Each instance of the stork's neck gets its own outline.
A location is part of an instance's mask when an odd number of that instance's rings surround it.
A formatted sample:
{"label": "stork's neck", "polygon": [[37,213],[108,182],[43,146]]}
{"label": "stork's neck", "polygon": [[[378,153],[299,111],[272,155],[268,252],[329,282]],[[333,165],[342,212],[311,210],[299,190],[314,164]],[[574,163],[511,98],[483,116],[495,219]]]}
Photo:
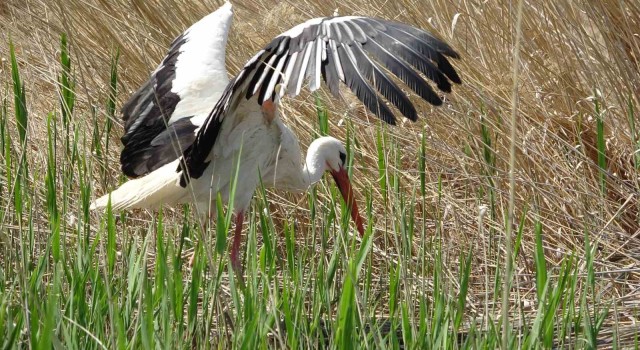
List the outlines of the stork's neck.
{"label": "stork's neck", "polygon": [[321,180],[326,168],[325,161],[321,159],[320,154],[313,152],[307,154],[305,163],[303,167],[303,180],[306,188],[307,188]]}

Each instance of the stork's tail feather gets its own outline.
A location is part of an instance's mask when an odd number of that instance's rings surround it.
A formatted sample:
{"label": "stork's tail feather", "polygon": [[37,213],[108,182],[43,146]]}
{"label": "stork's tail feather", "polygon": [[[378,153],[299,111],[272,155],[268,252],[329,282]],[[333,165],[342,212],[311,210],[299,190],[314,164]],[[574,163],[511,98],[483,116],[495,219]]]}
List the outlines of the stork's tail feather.
{"label": "stork's tail feather", "polygon": [[163,204],[174,204],[179,202],[187,195],[187,190],[179,185],[180,173],[176,172],[178,161],[167,164],[143,177],[128,181],[112,192],[99,198],[91,204],[90,210],[102,209],[107,207],[110,197],[112,210],[117,210],[137,208],[147,208],[151,209],[160,207]]}

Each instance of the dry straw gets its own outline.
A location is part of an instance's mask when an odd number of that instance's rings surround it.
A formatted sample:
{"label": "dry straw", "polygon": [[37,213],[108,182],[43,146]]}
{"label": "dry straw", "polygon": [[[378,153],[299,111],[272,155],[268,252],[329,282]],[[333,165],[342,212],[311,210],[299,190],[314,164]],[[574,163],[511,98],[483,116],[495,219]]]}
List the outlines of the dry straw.
{"label": "dry straw", "polygon": [[[541,223],[544,253],[551,272],[557,274],[566,256],[575,255],[579,276],[587,274],[585,235],[590,238],[597,289],[589,298],[612,306],[607,325],[636,325],[640,277],[640,137],[637,107],[640,103],[640,4],[635,1],[523,1],[522,23],[518,23],[514,1],[354,1],[238,1],[234,4],[236,13],[228,50],[228,68],[232,74],[271,37],[312,16],[339,14],[369,15],[402,21],[437,33],[460,53],[462,59],[454,63],[465,83],[448,96],[442,109],[419,103],[419,123],[404,122],[379,139],[380,124],[349,96],[337,102],[324,92],[319,95],[329,110],[331,135],[345,140],[348,129],[355,152],[354,187],[370,191],[374,234],[371,264],[372,280],[389,273],[389,261],[407,261],[397,223],[410,210],[416,233],[409,245],[414,253],[425,250],[419,233],[440,239],[445,270],[442,277],[455,291],[460,271],[458,263],[461,254],[484,249],[483,254],[472,254],[467,320],[487,313],[497,317],[505,306],[516,304],[521,315],[512,315],[512,320],[535,316],[536,309],[528,306],[535,302],[535,223]],[[112,57],[119,50],[118,107],[145,79],[161,58],[169,42],[190,24],[220,5],[214,1],[7,0],[0,2],[0,100],[7,97],[10,85],[9,40],[15,45],[28,100],[30,174],[46,174],[47,113],[58,108],[60,33],[68,33],[77,99],[74,114],[81,133],[90,141],[96,124],[90,115],[95,108],[97,121],[104,123]],[[100,165],[89,169],[96,194],[101,194],[117,185],[120,123],[116,115],[109,148],[99,161],[87,151],[87,156]],[[280,233],[288,220],[312,227],[306,197],[280,193],[269,193],[270,211]],[[306,146],[310,142],[317,124],[315,96],[304,95],[283,105],[284,116]],[[426,163],[424,197],[414,200],[408,209],[400,209],[394,194],[380,190],[379,166],[384,159],[385,175],[407,201],[420,193],[419,155],[424,136]],[[503,270],[506,255],[511,255],[511,233],[515,227],[517,255],[513,261],[513,284],[500,307],[491,300],[496,274],[509,276],[511,269]],[[47,215],[34,215],[34,253],[48,240]],[[20,236],[9,214],[0,225],[8,243]],[[420,261],[412,254],[403,277],[421,279]],[[34,177],[30,185],[36,203],[44,202],[45,184]],[[147,230],[151,215],[133,212],[130,221]],[[81,189],[72,187],[67,191],[69,207],[79,207]],[[180,222],[179,210],[164,217],[169,222]],[[0,248],[1,265],[7,266],[8,250]],[[478,221],[478,206],[486,208],[486,215]],[[306,237],[298,235],[296,245],[307,245]],[[380,154],[376,140],[385,143],[386,151]],[[14,208],[3,200],[4,211],[10,213]],[[422,280],[414,283],[428,288],[430,281]],[[437,259],[427,250],[422,259]],[[14,119],[8,120],[10,130],[15,130]],[[390,297],[381,292],[382,301]]]}

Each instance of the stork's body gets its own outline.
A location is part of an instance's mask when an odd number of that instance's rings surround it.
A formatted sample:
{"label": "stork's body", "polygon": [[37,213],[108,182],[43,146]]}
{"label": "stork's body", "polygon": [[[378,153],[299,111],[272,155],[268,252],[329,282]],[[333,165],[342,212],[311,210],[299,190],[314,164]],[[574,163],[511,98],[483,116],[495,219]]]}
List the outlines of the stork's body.
{"label": "stork's body", "polygon": [[[232,16],[231,5],[227,4],[195,24],[173,42],[168,54],[146,83],[132,96],[122,109],[125,128],[121,157],[122,171],[133,179],[94,203],[93,208],[105,208],[110,198],[113,209],[155,208],[163,204],[196,203],[199,213],[214,217],[218,193],[225,202],[232,202],[236,218],[236,232],[231,254],[234,269],[239,270],[238,250],[243,216],[259,183],[291,191],[304,191],[321,179],[326,170],[331,173],[350,209],[358,231],[364,231],[345,168],[346,152],[341,142],[329,137],[317,139],[310,146],[304,160],[295,134],[280,119],[277,107],[281,97],[298,95],[306,80],[311,91],[319,89],[322,78],[335,96],[339,96],[339,82],[346,84],[374,115],[391,124],[396,122],[389,103],[411,120],[417,119],[417,111],[406,95],[382,68],[392,73],[419,96],[436,106],[443,102],[419,73],[436,83],[437,87],[448,93],[451,89],[451,81],[459,84],[460,78],[444,56],[458,57],[449,46],[424,31],[399,23],[364,17],[337,17],[312,19],[280,35],[248,61],[242,70],[229,82],[224,64],[226,40]],[[229,199],[234,182],[236,186],[234,199]]]}

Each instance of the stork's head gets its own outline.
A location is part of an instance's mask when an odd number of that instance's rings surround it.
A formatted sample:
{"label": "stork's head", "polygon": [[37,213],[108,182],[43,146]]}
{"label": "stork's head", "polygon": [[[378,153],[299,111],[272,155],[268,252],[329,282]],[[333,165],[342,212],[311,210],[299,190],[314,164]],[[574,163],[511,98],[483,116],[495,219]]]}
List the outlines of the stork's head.
{"label": "stork's head", "polygon": [[322,137],[313,141],[309,147],[307,154],[307,165],[310,166],[330,172],[346,203],[350,210],[352,218],[360,234],[364,235],[363,221],[360,216],[352,187],[346,170],[347,158],[347,152],[343,144],[333,137]]}
{"label": "stork's head", "polygon": [[323,169],[326,171],[338,170],[345,167],[346,163],[346,156],[347,152],[343,144],[338,140],[329,136],[316,139],[310,144],[307,154],[307,164],[308,164],[317,169]]}

